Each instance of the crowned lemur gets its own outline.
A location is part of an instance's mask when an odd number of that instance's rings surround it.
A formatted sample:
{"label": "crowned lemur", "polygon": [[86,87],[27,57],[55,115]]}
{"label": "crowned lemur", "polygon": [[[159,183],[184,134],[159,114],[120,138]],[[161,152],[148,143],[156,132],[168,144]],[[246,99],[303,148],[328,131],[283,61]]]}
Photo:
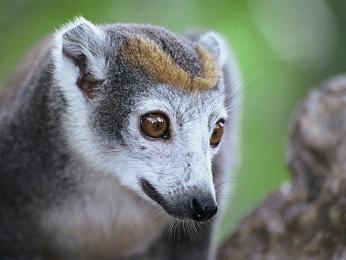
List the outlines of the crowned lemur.
{"label": "crowned lemur", "polygon": [[37,44],[20,64],[7,83],[1,95],[0,110],[0,259],[215,259],[221,205],[224,209],[231,176],[237,165],[239,131],[240,77],[233,57],[222,38],[214,32],[198,33],[182,36],[152,25],[122,24],[96,25],[82,18],[77,18]]}

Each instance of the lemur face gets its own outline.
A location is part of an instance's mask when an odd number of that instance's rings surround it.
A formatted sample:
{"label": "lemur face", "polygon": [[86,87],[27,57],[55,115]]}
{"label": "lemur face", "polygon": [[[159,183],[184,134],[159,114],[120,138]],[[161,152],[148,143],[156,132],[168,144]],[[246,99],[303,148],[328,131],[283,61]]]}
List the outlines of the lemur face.
{"label": "lemur face", "polygon": [[128,122],[123,132],[124,147],[118,159],[124,163],[121,168],[124,184],[140,193],[147,199],[151,199],[159,204],[170,214],[179,218],[190,218],[200,221],[206,220],[216,213],[217,207],[211,167],[212,159],[222,141],[223,123],[226,118],[226,112],[224,106],[222,93],[215,91],[204,93],[186,93],[176,90],[172,90],[170,86],[161,85],[152,88],[137,99],[133,110],[128,117]]}
{"label": "lemur face", "polygon": [[67,101],[65,129],[67,140],[75,154],[90,167],[99,172],[116,176],[121,184],[134,191],[141,197],[165,210],[168,214],[177,218],[204,221],[216,214],[217,207],[211,167],[213,158],[222,143],[224,122],[227,118],[223,80],[220,61],[222,54],[215,37],[207,34],[194,42],[157,27],[133,25],[125,26],[116,25],[104,27],[97,27],[82,18],[56,32],[52,54],[55,65],[54,78]]}

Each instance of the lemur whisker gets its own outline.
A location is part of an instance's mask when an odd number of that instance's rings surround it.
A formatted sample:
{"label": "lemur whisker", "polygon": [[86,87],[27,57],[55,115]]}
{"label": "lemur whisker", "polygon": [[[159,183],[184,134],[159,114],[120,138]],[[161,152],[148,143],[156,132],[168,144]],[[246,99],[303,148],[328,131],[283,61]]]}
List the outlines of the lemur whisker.
{"label": "lemur whisker", "polygon": [[228,180],[230,181],[225,181],[217,184],[215,187],[215,189],[216,191],[221,188],[225,185],[230,185],[230,186],[234,184],[234,181],[232,180]]}

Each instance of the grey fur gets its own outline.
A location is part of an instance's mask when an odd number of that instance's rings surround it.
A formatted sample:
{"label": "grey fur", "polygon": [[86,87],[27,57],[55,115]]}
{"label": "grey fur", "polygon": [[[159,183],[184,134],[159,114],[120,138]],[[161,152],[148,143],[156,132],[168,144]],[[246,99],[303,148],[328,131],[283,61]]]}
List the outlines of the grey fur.
{"label": "grey fur", "polygon": [[[88,151],[88,156],[72,142],[76,141],[84,147],[85,139],[71,139],[69,127],[73,130],[81,126],[71,120],[70,107],[74,98],[63,89],[55,76],[57,66],[54,57],[54,46],[51,36],[44,40],[33,51],[34,55],[30,55],[19,64],[18,68],[6,85],[0,101],[0,259],[213,259],[216,245],[216,236],[219,217],[215,217],[210,223],[203,223],[192,237],[178,224],[182,236],[173,238],[167,237],[166,219],[170,219],[165,211],[172,215],[188,218],[189,204],[196,193],[209,198],[213,192],[207,184],[207,176],[213,155],[213,187],[225,181],[236,168],[238,129],[239,75],[231,57],[215,42],[202,38],[207,34],[195,35],[189,39],[152,25],[117,24],[95,27],[82,23],[63,33],[63,59],[72,61],[78,69],[79,76],[82,80],[81,92],[86,91],[83,87],[95,86],[96,96],[85,102],[88,112],[88,131],[93,134],[88,141],[96,147],[98,151]],[[227,63],[220,63],[222,74],[218,85],[215,89],[205,92],[185,92],[170,86],[154,84],[145,73],[126,64],[119,53],[120,42],[131,34],[144,35],[156,42],[179,66],[196,76],[202,69],[193,45],[199,40],[220,61],[220,55],[227,55]],[[116,219],[109,219],[101,213],[109,208],[119,208],[120,214],[130,214],[131,206],[121,205],[122,201],[135,201],[134,209],[143,207],[144,211],[159,211],[160,219],[149,227],[157,230],[158,234],[148,229],[148,239],[153,233],[153,238],[132,254],[113,254],[113,249],[106,249],[107,253],[99,253],[101,249],[90,249],[70,236],[70,229],[74,227],[75,220],[82,219],[79,228],[89,227],[90,221],[83,214],[83,205],[95,206],[96,200],[100,202],[98,210],[90,214],[101,214],[98,225],[109,227],[116,225]],[[159,153],[142,141],[142,137],[134,131],[135,121],[128,121],[139,113],[138,109],[156,100],[164,103],[164,108],[179,124],[178,141],[172,147]],[[152,169],[157,184],[156,188],[167,187],[160,191],[166,202],[159,206],[137,190],[132,190],[121,182],[121,177],[106,173],[109,165],[124,165],[116,158],[128,158],[130,162],[143,162],[143,170]],[[208,136],[202,136],[196,141],[193,134],[194,121],[204,122],[203,131],[210,132],[226,107],[228,111],[225,139],[221,144],[220,152],[210,151]],[[114,158],[115,162],[93,162],[89,156],[97,154],[98,158]],[[197,171],[205,172],[203,180],[192,180]],[[95,35],[95,29],[102,31],[101,35]],[[212,183],[212,175],[208,179]],[[82,213],[79,217],[78,208]]]}

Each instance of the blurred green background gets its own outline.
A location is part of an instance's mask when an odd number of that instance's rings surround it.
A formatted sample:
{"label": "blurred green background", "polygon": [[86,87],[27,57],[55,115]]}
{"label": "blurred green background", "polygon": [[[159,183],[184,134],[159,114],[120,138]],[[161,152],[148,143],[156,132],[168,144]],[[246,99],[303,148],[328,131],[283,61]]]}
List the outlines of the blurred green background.
{"label": "blurred green background", "polygon": [[297,103],[303,98],[309,87],[315,85],[327,77],[344,72],[346,65],[346,1],[340,0],[331,1],[317,0],[243,0],[223,1],[219,0],[169,1],[153,0],[149,1],[129,0],[120,1],[56,0],[16,0],[8,1],[0,0],[0,83],[4,82],[16,62],[37,40],[77,15],[81,15],[96,23],[132,22],[157,24],[174,31],[181,32],[195,27],[219,31],[231,43],[243,73],[245,95],[244,99],[242,137],[242,167],[233,181],[234,189],[229,209],[224,217],[223,236],[231,230],[240,218],[259,203],[265,194],[279,186],[288,179],[284,152],[288,134],[290,117]]}

